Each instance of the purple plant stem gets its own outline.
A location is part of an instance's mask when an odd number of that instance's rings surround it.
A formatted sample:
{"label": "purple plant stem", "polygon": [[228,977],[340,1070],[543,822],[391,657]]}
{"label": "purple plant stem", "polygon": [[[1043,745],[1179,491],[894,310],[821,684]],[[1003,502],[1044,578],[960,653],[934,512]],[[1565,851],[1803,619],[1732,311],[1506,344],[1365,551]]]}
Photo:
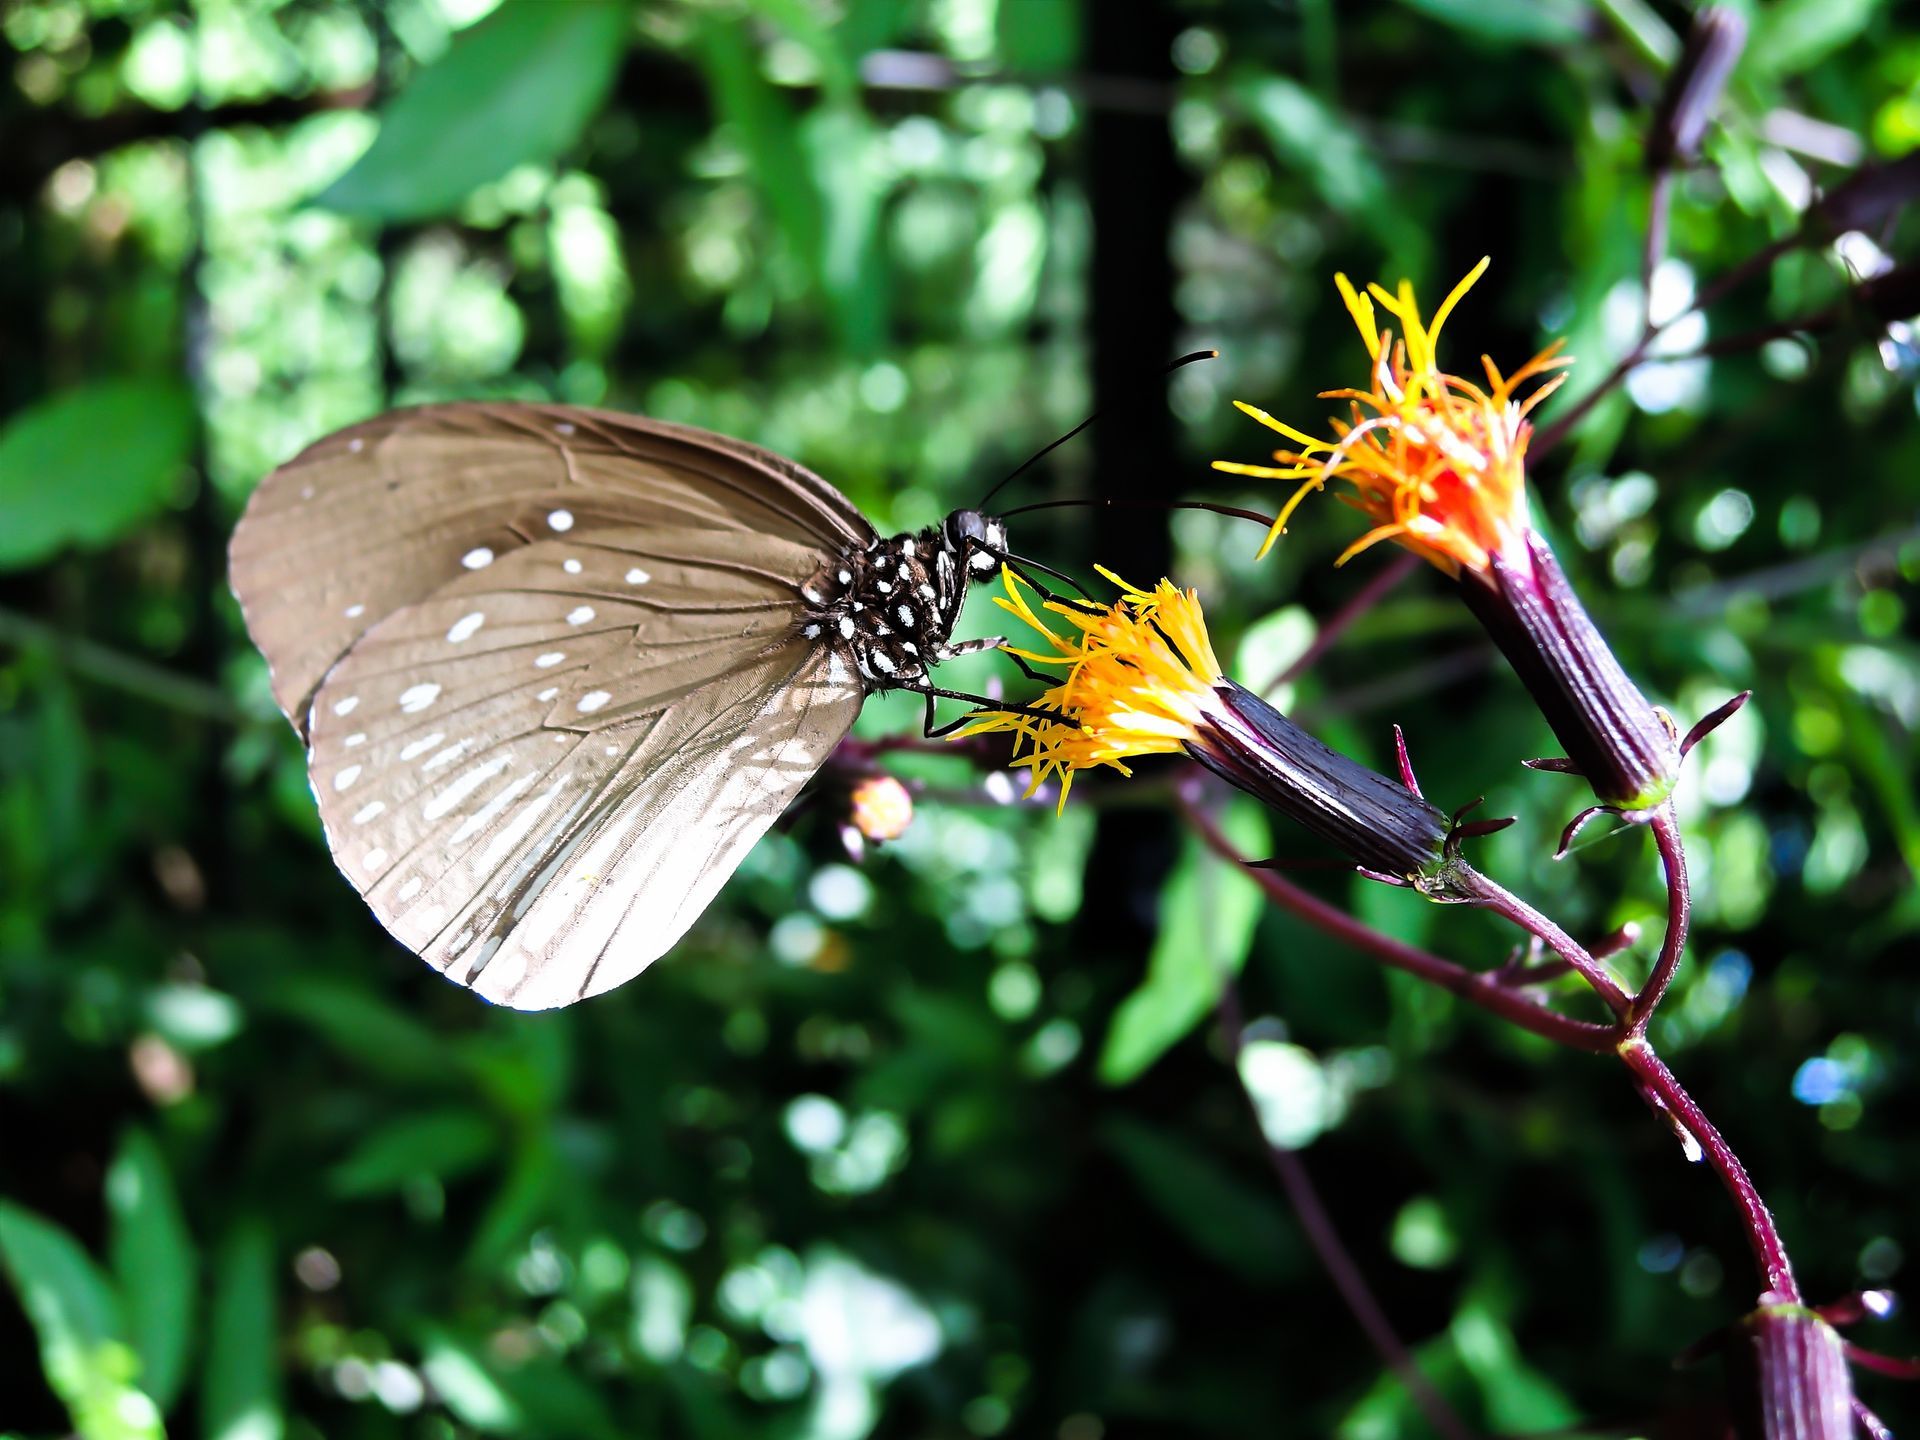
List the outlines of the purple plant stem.
{"label": "purple plant stem", "polygon": [[1548,1040],[1591,1053],[1605,1053],[1616,1047],[1617,1028],[1583,1021],[1558,1013],[1532,997],[1504,986],[1494,974],[1475,972],[1376,931],[1267,869],[1254,868],[1216,823],[1183,790],[1175,802],[1183,818],[1214,852],[1244,867],[1273,903],[1319,930],[1387,966],[1409,973]]}
{"label": "purple plant stem", "polygon": [[1423,563],[1420,557],[1410,552],[1402,552],[1377,572],[1352,596],[1334,611],[1319,629],[1305,650],[1259,691],[1270,698],[1275,690],[1295,679],[1318,661],[1354,623],[1361,619]]}
{"label": "purple plant stem", "polygon": [[[1426,1377],[1399,1336],[1344,1243],[1298,1153],[1267,1141],[1264,1146],[1271,1166],[1305,1236],[1347,1308],[1385,1365],[1395,1374],[1435,1431],[1449,1440],[1470,1440],[1473,1434]],[[1246,1088],[1238,1063],[1243,1042],[1244,1020],[1236,982],[1226,978],[1217,1007],[1219,1031],[1244,1098],[1258,1128],[1260,1112],[1254,1095]]]}
{"label": "purple plant stem", "polygon": [[1632,999],[1588,950],[1570,937],[1552,921],[1498,884],[1475,871],[1470,871],[1460,883],[1472,897],[1472,903],[1492,911],[1541,940],[1585,980],[1616,1015],[1624,1019],[1632,1008]]}
{"label": "purple plant stem", "polygon": [[1788,1255],[1772,1216],[1738,1157],[1709,1119],[1642,1037],[1630,1035],[1619,1043],[1617,1053],[1642,1086],[1645,1094],[1693,1136],[1734,1200],[1744,1220],[1748,1240],[1767,1291],[1773,1299],[1787,1303],[1803,1303]]}
{"label": "purple plant stem", "polygon": [[1672,801],[1666,802],[1649,822],[1665,871],[1668,899],[1668,920],[1661,953],[1647,981],[1635,997],[1629,1016],[1629,1033],[1636,1038],[1644,1036],[1653,1013],[1666,992],[1683,957],[1690,924],[1690,889],[1685,854]]}

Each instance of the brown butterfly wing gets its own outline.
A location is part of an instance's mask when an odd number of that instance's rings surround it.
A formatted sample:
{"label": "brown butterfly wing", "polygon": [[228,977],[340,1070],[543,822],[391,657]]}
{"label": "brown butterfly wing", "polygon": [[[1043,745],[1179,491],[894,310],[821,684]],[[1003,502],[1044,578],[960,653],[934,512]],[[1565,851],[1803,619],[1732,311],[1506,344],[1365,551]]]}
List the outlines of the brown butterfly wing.
{"label": "brown butterfly wing", "polygon": [[844,545],[872,537],[864,519],[817,477],[736,441],[616,415],[555,407],[483,405],[405,411],[326,439],[265,480],[233,542],[234,583],[255,638],[273,665],[276,697],[308,738],[311,779],[334,858],[389,931],[447,974],[490,999],[528,1009],[567,1004],[628,979],[674,944],[849,729],[867,692],[839,655],[796,634],[797,588]]}
{"label": "brown butterfly wing", "polygon": [[270,474],[255,491],[230,546],[230,574],[251,633],[270,663],[275,698],[304,734],[309,703],[324,674],[366,631],[395,611],[535,541],[621,525],[677,527],[728,534],[737,560],[754,565],[763,537],[827,553],[872,539],[872,528],[841,495],[816,475],[770,452],[717,434],[614,412],[553,405],[474,403],[403,409],[328,436]]}

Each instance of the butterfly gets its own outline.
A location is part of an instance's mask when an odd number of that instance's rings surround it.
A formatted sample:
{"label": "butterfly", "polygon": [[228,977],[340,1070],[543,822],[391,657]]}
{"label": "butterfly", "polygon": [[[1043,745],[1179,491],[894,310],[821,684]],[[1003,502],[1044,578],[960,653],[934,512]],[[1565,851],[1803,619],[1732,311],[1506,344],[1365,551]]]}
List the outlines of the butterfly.
{"label": "butterfly", "polygon": [[629,980],[679,941],[743,858],[833,752],[871,693],[903,689],[925,694],[930,735],[936,696],[980,700],[930,683],[932,666],[999,641],[951,641],[970,582],[992,578],[1007,558],[1005,524],[977,510],[956,510],[939,526],[886,539],[827,481],[783,457],[720,434],[619,413],[555,405],[464,403],[401,410],[326,437],[268,475],[252,495],[230,544],[230,578],[253,640],[268,660],[274,697],[307,744],[310,779],[332,857],[389,932],[446,976],[494,1002],[529,1010],[569,1005]]}

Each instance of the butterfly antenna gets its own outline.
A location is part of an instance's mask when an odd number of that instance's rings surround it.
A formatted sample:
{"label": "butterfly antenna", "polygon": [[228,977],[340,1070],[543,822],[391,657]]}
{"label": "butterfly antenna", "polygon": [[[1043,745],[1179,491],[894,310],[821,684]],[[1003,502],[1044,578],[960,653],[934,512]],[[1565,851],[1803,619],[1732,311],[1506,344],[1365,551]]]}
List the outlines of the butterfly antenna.
{"label": "butterfly antenna", "polygon": [[1071,507],[1170,510],[1200,510],[1255,522],[1270,529],[1276,518],[1256,510],[1207,501],[1163,501],[1121,500],[1103,497],[1088,498],[1065,498],[1031,503],[1002,512],[1001,518],[1010,518],[1021,514],[1050,509]]}
{"label": "butterfly antenna", "polygon": [[[994,485],[983,497],[976,508],[984,509],[1000,490],[1054,450],[1089,427],[1103,412],[1096,410],[1073,428],[1041,449]],[[1218,357],[1219,351],[1210,349],[1189,353],[1174,361],[1161,373],[1168,374],[1191,363]]]}

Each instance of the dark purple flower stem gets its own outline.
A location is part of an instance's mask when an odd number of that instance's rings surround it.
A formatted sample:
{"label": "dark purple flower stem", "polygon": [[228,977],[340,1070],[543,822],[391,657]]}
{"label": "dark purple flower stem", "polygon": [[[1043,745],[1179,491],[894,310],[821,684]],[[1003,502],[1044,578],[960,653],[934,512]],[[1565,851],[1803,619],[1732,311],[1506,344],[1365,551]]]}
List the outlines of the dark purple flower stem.
{"label": "dark purple flower stem", "polygon": [[[1249,867],[1248,874],[1274,904],[1317,929],[1385,965],[1413,975],[1544,1038],[1591,1054],[1612,1051],[1618,1038],[1616,1027],[1586,1022],[1559,1013],[1533,997],[1502,984],[1496,974],[1476,972],[1386,936],[1268,869]],[[1194,800],[1190,786],[1176,793],[1175,804],[1183,818],[1215,853],[1242,866],[1250,866],[1248,859]]]}
{"label": "dark purple flower stem", "polygon": [[1584,979],[1623,1023],[1635,1002],[1585,947],[1576,942],[1548,918],[1493,881],[1476,871],[1469,870],[1457,882],[1471,903],[1501,916],[1541,941]]}
{"label": "dark purple flower stem", "polygon": [[1642,1087],[1643,1093],[1656,1110],[1663,1112],[1695,1139],[1735,1202],[1743,1218],[1749,1243],[1767,1291],[1776,1300],[1798,1304],[1802,1299],[1788,1256],[1771,1214],[1738,1157],[1698,1105],[1641,1036],[1627,1036],[1617,1047],[1618,1054]]}
{"label": "dark purple flower stem", "polygon": [[[1615,1025],[1599,1025],[1570,1018],[1502,982],[1500,971],[1476,972],[1385,936],[1265,868],[1255,868],[1196,801],[1192,785],[1184,785],[1175,793],[1175,808],[1211,850],[1241,865],[1274,904],[1375,960],[1418,977],[1545,1038],[1590,1053],[1616,1052],[1634,1077],[1645,1099],[1695,1139],[1739,1209],[1767,1296],[1800,1304],[1800,1292],[1774,1219],[1740,1160],[1699,1106],[1656,1055],[1644,1036],[1644,1015],[1636,1028],[1634,1006],[1588,951],[1543,916],[1490,881],[1475,899],[1537,936],[1592,984],[1597,974],[1606,982],[1594,986],[1621,1017]],[[1664,987],[1684,946],[1686,890],[1677,832],[1669,823],[1660,847],[1679,883],[1670,893],[1673,919],[1655,976]],[[1651,980],[1640,1000],[1658,999]]]}
{"label": "dark purple flower stem", "polygon": [[1672,800],[1662,805],[1649,822],[1665,871],[1668,900],[1668,920],[1660,954],[1646,982],[1635,997],[1629,1016],[1629,1034],[1636,1039],[1644,1036],[1653,1013],[1663,997],[1681,962],[1690,926],[1690,890],[1685,854]]}
{"label": "dark purple flower stem", "polygon": [[[1436,1433],[1450,1440],[1470,1440],[1473,1434],[1422,1372],[1391,1323],[1343,1241],[1298,1153],[1267,1141],[1264,1146],[1272,1170],[1309,1243],[1345,1305],[1385,1365],[1398,1378]],[[1215,1011],[1221,1039],[1237,1079],[1245,1025],[1237,984],[1227,978]],[[1258,1103],[1241,1078],[1241,1091],[1258,1129]]]}

